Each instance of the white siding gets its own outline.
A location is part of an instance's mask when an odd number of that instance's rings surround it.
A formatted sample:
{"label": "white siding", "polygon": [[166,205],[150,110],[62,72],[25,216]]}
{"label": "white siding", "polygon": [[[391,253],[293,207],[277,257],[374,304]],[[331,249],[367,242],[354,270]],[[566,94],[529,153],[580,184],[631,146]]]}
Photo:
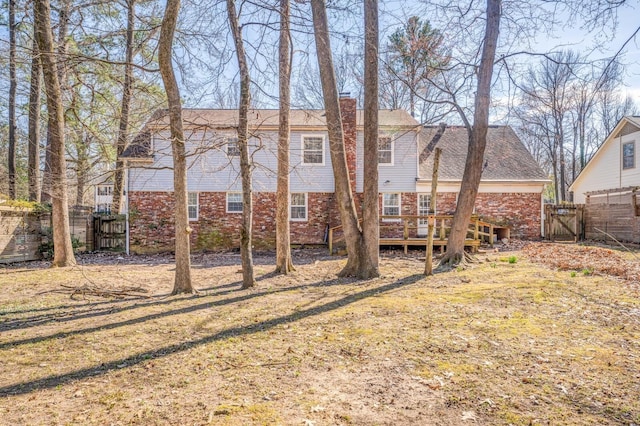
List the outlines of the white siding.
{"label": "white siding", "polygon": [[[583,172],[572,186],[575,203],[585,203],[586,199],[585,193],[594,191],[640,185],[640,132],[636,132],[620,137],[612,137],[608,138],[588,165]],[[622,144],[635,141],[635,167],[630,169],[622,170]]]}
{"label": "white siding", "polygon": [[[241,191],[241,183],[238,157],[229,158],[226,154],[226,138],[236,135],[229,132],[196,131],[187,134],[188,166],[188,191]],[[324,136],[325,142],[325,165],[301,165],[301,132],[291,132],[291,153],[290,164],[292,169],[290,181],[291,192],[333,192],[334,188],[331,162],[329,157],[328,142],[326,132],[307,132],[303,133]],[[168,131],[153,135],[154,164],[141,166],[132,165],[130,177],[130,189],[136,191],[173,191],[172,155]],[[277,160],[277,132],[265,132],[256,135],[250,139],[250,149],[255,165],[253,172],[253,190],[260,192],[276,192]]]}
{"label": "white siding", "polygon": [[[388,134],[392,136],[393,140],[393,165],[381,165],[378,167],[379,175],[379,191],[384,193],[405,192],[415,192],[418,163],[417,158],[417,133],[414,131],[404,130],[393,132],[380,129],[380,134]],[[356,166],[356,192],[363,192],[363,158],[364,154],[363,139],[363,133],[358,130],[356,142],[357,143]]]}

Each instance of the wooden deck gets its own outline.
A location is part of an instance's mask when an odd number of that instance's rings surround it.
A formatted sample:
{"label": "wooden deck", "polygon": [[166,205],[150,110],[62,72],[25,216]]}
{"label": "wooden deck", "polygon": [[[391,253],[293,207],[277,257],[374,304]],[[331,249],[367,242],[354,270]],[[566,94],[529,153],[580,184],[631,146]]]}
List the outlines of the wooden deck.
{"label": "wooden deck", "polygon": [[[426,224],[429,216],[381,216],[379,225],[380,229],[380,246],[402,246],[406,254],[409,246],[426,246],[427,242],[426,233]],[[476,252],[481,243],[486,243],[493,247],[494,241],[509,237],[509,227],[497,225],[479,220],[478,216],[472,216],[464,246]],[[448,241],[447,237],[450,231],[453,215],[434,215],[436,234],[433,241],[433,247],[439,247],[444,252]],[[330,253],[334,254],[334,247],[344,240],[340,226],[329,229],[328,238],[328,245]]]}
{"label": "wooden deck", "polygon": [[[425,247],[427,242],[427,237],[417,238],[410,238],[406,239],[400,238],[380,238],[379,243],[380,246],[403,246],[406,255],[409,246],[418,246]],[[481,240],[465,239],[465,247],[469,247],[474,252],[476,252],[481,243]],[[446,239],[433,239],[433,247],[439,247],[443,251],[445,250],[448,240]]]}

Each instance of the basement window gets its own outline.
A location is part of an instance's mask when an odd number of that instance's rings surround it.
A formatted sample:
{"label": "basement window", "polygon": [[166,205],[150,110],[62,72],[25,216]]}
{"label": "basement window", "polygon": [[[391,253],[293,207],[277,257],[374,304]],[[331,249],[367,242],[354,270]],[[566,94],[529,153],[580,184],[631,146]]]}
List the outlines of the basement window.
{"label": "basement window", "polygon": [[236,192],[228,192],[227,195],[227,213],[241,213],[243,210],[242,193]]}
{"label": "basement window", "polygon": [[307,221],[307,193],[292,193],[290,197],[290,217],[291,221]]}
{"label": "basement window", "polygon": [[188,218],[190,221],[194,221],[198,220],[199,212],[199,193],[195,192],[188,192]]}
{"label": "basement window", "polygon": [[[400,216],[401,207],[400,194],[398,193],[384,193],[382,201],[382,216]],[[382,221],[398,221],[401,219],[389,218],[385,217]]]}

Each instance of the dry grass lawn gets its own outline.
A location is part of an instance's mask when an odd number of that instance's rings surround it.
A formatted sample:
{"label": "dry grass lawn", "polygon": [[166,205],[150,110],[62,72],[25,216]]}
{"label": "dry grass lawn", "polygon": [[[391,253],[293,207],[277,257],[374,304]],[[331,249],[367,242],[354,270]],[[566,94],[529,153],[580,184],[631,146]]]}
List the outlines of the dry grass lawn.
{"label": "dry grass lawn", "polygon": [[[364,282],[335,278],[345,259],[325,256],[324,252],[302,251],[295,253],[296,272],[286,277],[273,275],[273,257],[256,256],[258,283],[254,290],[240,290],[239,255],[211,254],[194,256],[194,280],[201,293],[193,296],[170,296],[174,268],[169,257],[83,257],[83,266],[66,269],[47,269],[44,264],[30,264],[0,269],[0,424],[181,425],[465,425],[625,425],[640,424],[640,290],[634,279],[613,277],[593,266],[597,261],[639,263],[599,249],[549,244],[518,252],[482,254],[472,267],[422,277],[423,259],[388,252],[381,261],[382,278]],[[57,292],[63,284],[79,286],[90,283],[99,287],[139,285],[149,290],[149,297],[117,299],[90,297],[71,299],[68,294]],[[552,263],[563,257],[578,260],[564,264]],[[575,255],[582,250],[591,250],[588,258]]]}

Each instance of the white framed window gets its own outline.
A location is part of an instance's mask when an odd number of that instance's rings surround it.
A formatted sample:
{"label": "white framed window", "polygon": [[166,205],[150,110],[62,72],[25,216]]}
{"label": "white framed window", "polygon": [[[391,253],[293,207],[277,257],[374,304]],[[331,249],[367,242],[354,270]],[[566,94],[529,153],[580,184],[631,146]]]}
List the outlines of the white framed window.
{"label": "white framed window", "polygon": [[240,155],[240,150],[238,144],[238,138],[236,137],[229,137],[226,141],[226,153],[228,157],[239,157]]}
{"label": "white framed window", "polygon": [[630,169],[635,168],[635,141],[630,142],[622,144],[622,161],[623,169]]}
{"label": "white framed window", "polygon": [[393,165],[394,161],[394,157],[393,153],[394,149],[394,144],[393,139],[389,136],[379,136],[378,141],[378,165]]}
{"label": "white framed window", "polygon": [[308,200],[307,193],[290,193],[290,221],[307,221],[307,205]]}
{"label": "white framed window", "polygon": [[242,193],[238,192],[228,192],[227,195],[227,210],[226,208],[227,213],[241,213],[243,210]]}
{"label": "white framed window", "polygon": [[324,135],[302,135],[302,164],[309,165],[325,165],[324,152]]}
{"label": "white framed window", "polygon": [[195,192],[188,192],[187,202],[188,206],[188,218],[190,221],[194,221],[198,220],[199,214],[199,193]]}
{"label": "white framed window", "polygon": [[[400,216],[401,208],[401,198],[399,193],[383,193],[382,196],[382,216]],[[383,221],[396,221],[400,219],[384,218]]]}

